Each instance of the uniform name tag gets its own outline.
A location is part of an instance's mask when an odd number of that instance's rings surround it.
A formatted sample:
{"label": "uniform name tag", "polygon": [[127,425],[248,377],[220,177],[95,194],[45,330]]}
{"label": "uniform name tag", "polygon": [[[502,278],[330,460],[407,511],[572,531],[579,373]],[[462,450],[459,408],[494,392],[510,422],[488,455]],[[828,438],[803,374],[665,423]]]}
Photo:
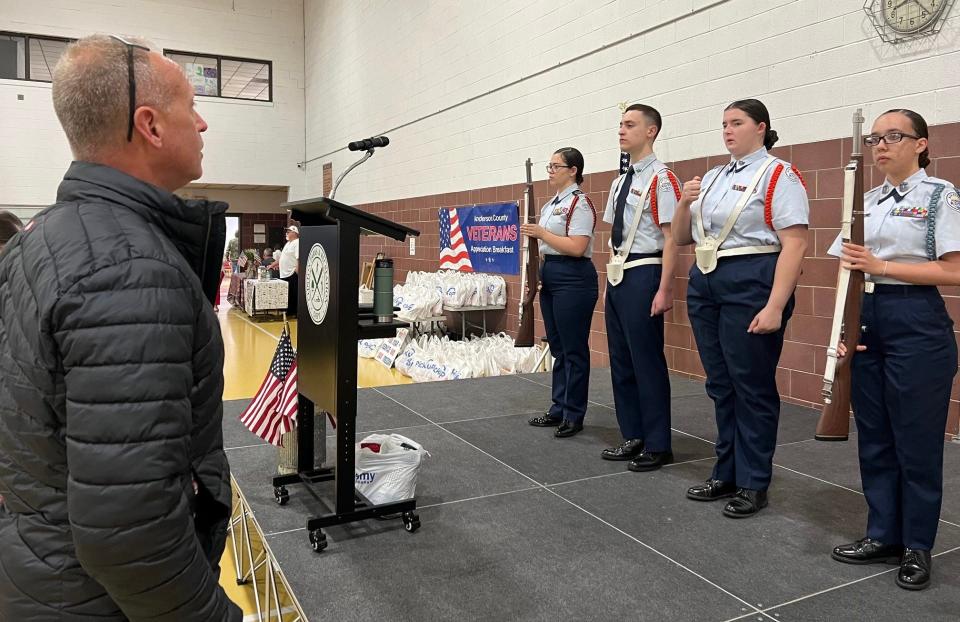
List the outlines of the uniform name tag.
{"label": "uniform name tag", "polygon": [[634,188],[631,188],[630,193],[635,195],[637,196],[641,196],[642,193],[638,190]]}
{"label": "uniform name tag", "polygon": [[745,192],[747,189],[747,187],[742,185],[735,184],[731,187],[733,191]]}
{"label": "uniform name tag", "polygon": [[903,207],[899,206],[891,209],[891,216],[924,219],[928,217],[928,207]]}

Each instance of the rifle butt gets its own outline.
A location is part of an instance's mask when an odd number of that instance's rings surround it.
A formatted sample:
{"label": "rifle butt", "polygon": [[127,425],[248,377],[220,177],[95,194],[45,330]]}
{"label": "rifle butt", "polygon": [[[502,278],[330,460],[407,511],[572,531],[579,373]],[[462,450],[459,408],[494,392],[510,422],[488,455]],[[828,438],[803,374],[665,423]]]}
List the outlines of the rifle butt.
{"label": "rifle butt", "polygon": [[515,347],[532,347],[534,344],[534,328],[533,307],[532,303],[525,303],[523,308],[522,317],[515,341]]}
{"label": "rifle butt", "polygon": [[838,366],[836,378],[833,387],[831,401],[825,404],[823,408],[815,430],[815,440],[822,441],[847,441],[849,437],[851,384],[851,373],[849,363],[845,360],[843,365]]}

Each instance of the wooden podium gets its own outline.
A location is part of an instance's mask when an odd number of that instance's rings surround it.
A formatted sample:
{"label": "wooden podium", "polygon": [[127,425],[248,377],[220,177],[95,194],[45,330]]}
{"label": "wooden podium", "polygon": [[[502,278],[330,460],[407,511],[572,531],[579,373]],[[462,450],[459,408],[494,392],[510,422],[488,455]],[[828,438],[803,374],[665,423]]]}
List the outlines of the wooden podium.
{"label": "wooden podium", "polygon": [[[278,504],[285,505],[289,499],[288,484],[302,483],[306,484],[335,480],[335,512],[308,518],[307,527],[312,548],[320,553],[328,544],[321,528],[399,513],[408,532],[416,531],[420,527],[415,498],[375,505],[355,491],[355,436],[357,408],[357,342],[361,339],[394,337],[397,329],[409,326],[400,321],[376,322],[372,307],[359,307],[358,296],[360,235],[377,233],[402,242],[409,236],[418,236],[419,232],[327,198],[321,198],[285,203],[300,227],[299,292],[297,326],[299,403],[297,421],[297,473],[273,477],[274,495]],[[330,414],[336,425],[336,460],[332,466],[314,469],[314,409]]]}

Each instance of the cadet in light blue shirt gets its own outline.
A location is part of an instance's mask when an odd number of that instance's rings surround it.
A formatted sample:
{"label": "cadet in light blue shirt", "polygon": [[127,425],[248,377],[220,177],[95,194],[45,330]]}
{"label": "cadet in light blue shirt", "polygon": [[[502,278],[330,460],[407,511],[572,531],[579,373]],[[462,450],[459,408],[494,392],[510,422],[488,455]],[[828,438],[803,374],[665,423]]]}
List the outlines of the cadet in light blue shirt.
{"label": "cadet in light blue shirt", "polygon": [[603,459],[630,461],[627,469],[638,472],[654,471],[673,461],[671,431],[671,398],[669,376],[664,351],[664,313],[673,307],[674,274],[678,252],[671,235],[671,223],[680,194],[680,184],[675,174],[654,155],[653,147],[662,127],[662,117],[656,109],[645,104],[634,104],[624,109],[618,133],[620,150],[630,154],[630,168],[612,183],[604,216],[605,221],[611,223],[611,259],[607,266],[607,287],[605,299],[605,318],[616,414],[623,442],[600,452]]}
{"label": "cadet in light blue shirt", "polygon": [[530,425],[541,427],[556,427],[555,436],[559,438],[571,437],[581,431],[587,406],[590,363],[589,336],[593,312],[598,298],[597,273],[591,259],[596,213],[592,203],[578,185],[583,182],[584,158],[577,149],[568,147],[556,150],[547,166],[549,186],[558,193],[542,208],[538,224],[521,224],[521,233],[540,240],[539,249],[543,259],[540,281],[540,305],[551,352],[555,359],[552,380],[552,405],[546,413],[530,420]]}
{"label": "cadet in light blue shirt", "polygon": [[951,182],[927,176],[924,169],[929,163],[927,123],[917,112],[897,108],[878,117],[864,142],[871,150],[876,169],[886,176],[883,184],[865,194],[864,246],[835,241],[828,252],[840,256],[844,267],[865,272],[868,280],[861,313],[861,347],[852,360],[851,400],[857,425],[861,478],[869,515],[864,539],[834,548],[833,560],[856,564],[900,562],[896,583],[904,589],[917,590],[930,586],[931,554],[937,532],[942,500],[944,435],[958,355],[953,325],[937,285],[960,285],[960,194]]}
{"label": "cadet in light blue shirt", "polygon": [[691,267],[687,292],[687,307],[699,354],[707,377],[706,391],[714,402],[718,429],[717,460],[711,477],[703,484],[689,488],[686,497],[701,502],[735,496],[723,509],[724,516],[735,518],[751,517],[767,505],[767,489],[770,483],[780,408],[776,371],[783,344],[784,330],[794,308],[794,293],[806,247],[809,208],[805,187],[798,171],[790,164],[767,154],[778,138],[765,105],[754,98],[731,103],[723,114],[723,138],[732,160],[685,184],[672,225],[678,245],[696,241],[696,263]]}

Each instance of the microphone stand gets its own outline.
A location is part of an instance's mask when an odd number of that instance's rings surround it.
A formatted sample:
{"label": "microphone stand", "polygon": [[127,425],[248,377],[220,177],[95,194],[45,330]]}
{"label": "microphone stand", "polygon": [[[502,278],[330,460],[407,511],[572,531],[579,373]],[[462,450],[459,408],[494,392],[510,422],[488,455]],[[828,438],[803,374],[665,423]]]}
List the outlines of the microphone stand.
{"label": "microphone stand", "polygon": [[366,152],[364,156],[341,173],[337,179],[330,194],[329,199],[334,199],[337,189],[341,182],[348,173],[371,157],[374,153],[374,148],[369,148]]}

